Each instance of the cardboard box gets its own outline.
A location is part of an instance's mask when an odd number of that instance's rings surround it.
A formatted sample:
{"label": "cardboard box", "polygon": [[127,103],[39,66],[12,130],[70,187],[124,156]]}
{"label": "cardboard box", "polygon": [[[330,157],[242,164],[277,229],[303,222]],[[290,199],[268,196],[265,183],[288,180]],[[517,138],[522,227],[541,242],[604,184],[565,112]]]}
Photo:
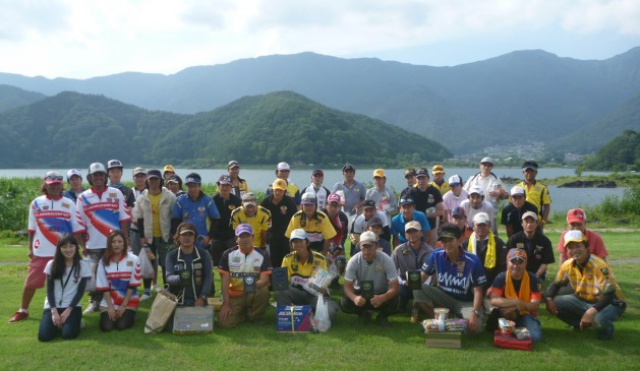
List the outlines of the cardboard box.
{"label": "cardboard box", "polygon": [[177,307],[174,317],[173,333],[182,335],[191,334],[209,333],[213,331],[214,313],[214,308],[211,306],[206,306],[202,307]]}
{"label": "cardboard box", "polygon": [[426,346],[432,348],[449,348],[458,349],[462,348],[462,332],[429,332],[425,334]]}
{"label": "cardboard box", "polygon": [[296,333],[300,332],[305,333],[311,331],[311,327],[312,307],[309,305],[305,305],[301,306],[278,306],[276,319],[278,332],[283,332]]}

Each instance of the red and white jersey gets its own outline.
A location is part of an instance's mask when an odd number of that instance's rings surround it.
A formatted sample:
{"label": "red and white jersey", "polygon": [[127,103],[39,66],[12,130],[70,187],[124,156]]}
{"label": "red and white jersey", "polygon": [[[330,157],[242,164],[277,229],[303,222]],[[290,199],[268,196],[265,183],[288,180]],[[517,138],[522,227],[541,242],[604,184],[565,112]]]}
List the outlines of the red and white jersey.
{"label": "red and white jersey", "polygon": [[76,233],[82,231],[83,227],[77,222],[76,209],[72,200],[64,197],[55,200],[43,195],[33,200],[30,206],[28,221],[28,231],[34,233],[33,244],[33,255],[41,257],[54,257],[56,246],[61,235],[67,233]]}
{"label": "red and white jersey", "polygon": [[[118,261],[111,261],[109,265],[105,265],[102,259],[100,259],[96,273],[96,287],[98,291],[109,291],[115,307],[117,310],[125,299],[127,291],[130,288],[134,290],[126,307],[134,308],[138,308],[139,304],[139,297],[137,288],[141,285],[141,269],[138,257],[132,253],[127,253],[122,255]],[[106,298],[104,298],[99,306],[108,307]]]}
{"label": "red and white jersey", "polygon": [[103,193],[96,193],[93,189],[89,189],[82,193],[78,198],[76,208],[78,222],[82,225],[87,234],[87,240],[86,247],[89,249],[99,249],[107,247],[107,237],[112,230],[121,230],[121,222],[128,222],[130,219],[130,214],[123,195],[117,188],[107,187]]}

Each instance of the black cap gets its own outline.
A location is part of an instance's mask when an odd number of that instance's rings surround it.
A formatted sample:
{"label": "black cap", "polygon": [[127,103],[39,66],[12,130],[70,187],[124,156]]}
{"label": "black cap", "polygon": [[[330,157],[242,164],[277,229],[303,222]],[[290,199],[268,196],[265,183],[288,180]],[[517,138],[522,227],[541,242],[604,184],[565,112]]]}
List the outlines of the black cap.
{"label": "black cap", "polygon": [[160,171],[161,170],[154,169],[147,171],[147,179],[155,177],[158,178],[162,179],[162,175]]}
{"label": "black cap", "polygon": [[193,183],[197,184],[201,184],[201,178],[199,174],[195,173],[191,173],[187,175],[185,179],[185,184]]}
{"label": "black cap", "polygon": [[362,206],[363,208],[370,207],[376,208],[376,206],[375,201],[371,200],[365,200]]}
{"label": "black cap", "polygon": [[405,178],[408,178],[410,176],[415,176],[416,174],[416,170],[413,168],[407,168],[405,171]]}
{"label": "black cap", "polygon": [[343,173],[347,171],[351,171],[355,172],[355,168],[350,164],[345,164],[342,169],[342,171]]}
{"label": "black cap", "polygon": [[416,172],[416,177],[422,177],[424,176],[429,177],[429,171],[425,168],[419,168]]}
{"label": "black cap", "polygon": [[529,161],[525,161],[522,166],[522,170],[532,169],[532,170],[536,171],[538,170],[538,166],[537,162],[532,160],[527,160]]}
{"label": "black cap", "polygon": [[461,235],[461,231],[459,227],[455,224],[451,223],[446,223],[441,226],[439,233],[439,237],[438,240],[445,240],[453,238],[458,239],[460,239]]}
{"label": "black cap", "polygon": [[407,204],[415,204],[414,200],[410,197],[404,197],[400,199],[400,204],[401,206]]}

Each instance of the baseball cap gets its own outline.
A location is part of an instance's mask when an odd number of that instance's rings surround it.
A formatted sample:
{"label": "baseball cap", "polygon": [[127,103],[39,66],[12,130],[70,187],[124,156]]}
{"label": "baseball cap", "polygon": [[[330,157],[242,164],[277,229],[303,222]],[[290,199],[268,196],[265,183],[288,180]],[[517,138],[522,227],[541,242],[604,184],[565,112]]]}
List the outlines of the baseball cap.
{"label": "baseball cap", "polygon": [[174,172],[175,174],[175,169],[173,165],[169,164],[167,165],[165,165],[163,169],[163,173],[168,171],[170,172]]}
{"label": "baseball cap", "polygon": [[156,178],[162,178],[162,174],[161,174],[160,170],[154,169],[150,170],[149,171],[147,174],[147,179]]}
{"label": "baseball cap", "polygon": [[221,175],[218,180],[217,183],[217,185],[228,184],[226,185],[231,185],[234,183],[229,175]]}
{"label": "baseball cap", "polygon": [[523,171],[529,169],[536,171],[538,170],[538,165],[536,161],[528,160],[523,163],[522,168]]}
{"label": "baseball cap", "polygon": [[570,210],[569,210],[567,214],[567,221],[569,224],[574,223],[581,223],[583,224],[587,222],[587,219],[586,214],[584,210],[580,208],[575,208]]}
{"label": "baseball cap", "polygon": [[408,168],[407,170],[406,168],[404,175],[405,173],[405,178],[408,178],[410,176],[415,176],[416,174],[416,170],[413,168]]}
{"label": "baseball cap", "polygon": [[197,235],[197,233],[195,229],[190,225],[186,225],[180,229],[180,235],[187,233],[192,233],[196,235]]}
{"label": "baseball cap", "polygon": [[63,176],[57,172],[55,171],[50,171],[46,173],[44,178],[47,185],[52,184],[62,184],[63,182]]}
{"label": "baseball cap", "polygon": [[137,168],[133,169],[132,174],[134,177],[138,175],[142,174],[146,175],[147,173],[147,172],[144,168],[140,167],[135,167]]}
{"label": "baseball cap", "polygon": [[375,201],[371,200],[365,200],[362,205],[363,209],[368,207],[375,208],[376,208]]}
{"label": "baseball cap", "polygon": [[475,194],[479,194],[480,196],[484,196],[484,192],[482,188],[478,186],[473,186],[475,187],[471,187],[471,188],[469,191],[469,195]]}
{"label": "baseball cap", "polygon": [[414,229],[420,231],[422,230],[422,227],[420,223],[414,220],[415,221],[411,221],[405,224],[405,232],[410,231],[408,230]]}
{"label": "baseball cap", "polygon": [[341,199],[339,195],[335,193],[333,193],[328,196],[327,201],[329,203],[335,202],[337,203],[341,203]]}
{"label": "baseball cap", "polygon": [[296,229],[294,230],[293,230],[290,237],[290,241],[292,241],[296,239],[304,240],[308,240],[308,236],[306,231],[303,229]]}
{"label": "baseball cap", "polygon": [[483,157],[480,162],[482,164],[487,164],[494,165],[493,159],[491,157],[485,156],[487,157]]}
{"label": "baseball cap", "polygon": [[306,192],[302,195],[301,200],[301,204],[304,205],[316,204],[317,203],[317,199],[315,194],[311,192]]}
{"label": "baseball cap", "polygon": [[257,205],[257,197],[254,193],[250,192],[248,192],[243,195],[242,196],[242,201],[243,205]]}
{"label": "baseball cap", "polygon": [[418,168],[416,172],[416,177],[429,177],[429,173],[427,169],[425,168]]}
{"label": "baseball cap", "polygon": [[378,225],[382,227],[383,226],[383,222],[379,217],[375,216],[366,223],[366,227],[369,228],[369,227]]}
{"label": "baseball cap", "polygon": [[353,165],[349,164],[345,164],[342,169],[342,171],[343,173],[347,171],[351,171],[355,172],[355,167],[354,169]]}
{"label": "baseball cap", "polygon": [[88,174],[91,175],[95,173],[107,173],[107,171],[103,164],[98,162],[93,162],[95,163],[90,164]]}
{"label": "baseball cap", "polygon": [[438,240],[445,240],[458,239],[461,237],[461,233],[460,229],[457,225],[449,223],[447,223],[441,227]]}
{"label": "baseball cap", "polygon": [[82,176],[80,172],[76,169],[72,169],[68,170],[68,171],[66,175],[68,181],[74,176],[80,176],[78,177],[82,178]]}
{"label": "baseball cap", "polygon": [[373,178],[379,177],[382,178],[386,178],[386,174],[384,169],[375,169],[373,173]]}
{"label": "baseball cap", "polygon": [[177,175],[173,175],[168,179],[167,183],[176,183],[180,184],[182,183],[182,179]]}
{"label": "baseball cap", "polygon": [[322,170],[320,169],[315,169],[314,171],[313,169],[312,176],[324,176],[324,174]]}
{"label": "baseball cap", "polygon": [[517,186],[515,186],[511,189],[510,194],[512,196],[517,196],[515,195],[525,196],[525,191],[523,187]]}
{"label": "baseball cap", "polygon": [[401,206],[407,204],[415,204],[414,200],[410,197],[405,197],[400,199],[400,204]]}
{"label": "baseball cap", "polygon": [[565,233],[564,238],[564,244],[565,248],[570,242],[582,242],[586,241],[581,231],[577,230],[570,230]]}
{"label": "baseball cap", "polygon": [[280,171],[290,171],[290,167],[288,163],[284,162],[281,162],[277,164],[277,170]]}
{"label": "baseball cap", "polygon": [[452,217],[462,217],[466,218],[466,213],[464,208],[459,206],[452,210]]}
{"label": "baseball cap", "polygon": [[116,159],[111,159],[113,160],[109,160],[107,164],[107,169],[118,168],[123,168],[123,165],[121,161]]}
{"label": "baseball cap", "polygon": [[246,223],[242,223],[236,228],[235,233],[236,236],[239,236],[244,233],[249,233],[247,234],[253,235],[253,229],[251,225]]}
{"label": "baseball cap", "polygon": [[436,165],[432,167],[432,172],[435,176],[435,174],[445,173],[444,167],[441,165]]}
{"label": "baseball cap", "polygon": [[451,176],[448,181],[451,187],[464,184],[462,179],[458,174]]}
{"label": "baseball cap", "polygon": [[532,211],[526,211],[522,216],[523,217],[520,219],[524,221],[527,217],[531,217],[532,218],[536,221],[540,220],[539,219],[537,213],[536,213]]}
{"label": "baseball cap", "polygon": [[516,260],[520,260],[524,262],[527,262],[527,255],[525,251],[521,249],[515,248],[511,248],[508,253],[507,258],[510,261]]}
{"label": "baseball cap", "polygon": [[191,173],[187,175],[185,179],[185,184],[195,183],[196,184],[201,184],[201,178],[199,174],[195,173]]}
{"label": "baseball cap", "polygon": [[473,223],[474,225],[481,224],[490,224],[490,218],[488,214],[484,212],[480,212],[480,213],[475,214],[473,218]]}
{"label": "baseball cap", "polygon": [[360,244],[362,245],[368,243],[376,243],[378,242],[378,238],[376,234],[374,232],[370,231],[364,231],[360,236]]}
{"label": "baseball cap", "polygon": [[287,189],[287,184],[285,180],[281,179],[276,179],[272,184],[272,188],[286,191]]}
{"label": "baseball cap", "polygon": [[230,160],[232,161],[229,161],[228,165],[228,169],[230,169],[234,167],[238,167],[240,166],[238,162],[239,161],[234,160]]}

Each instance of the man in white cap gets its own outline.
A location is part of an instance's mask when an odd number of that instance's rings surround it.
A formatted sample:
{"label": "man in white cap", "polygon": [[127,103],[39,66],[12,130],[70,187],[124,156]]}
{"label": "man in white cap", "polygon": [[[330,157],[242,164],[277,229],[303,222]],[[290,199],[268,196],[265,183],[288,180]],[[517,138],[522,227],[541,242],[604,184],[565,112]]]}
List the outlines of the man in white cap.
{"label": "man in white cap", "polygon": [[391,217],[398,213],[398,205],[396,197],[395,190],[386,186],[386,180],[387,182],[386,174],[384,169],[377,169],[373,171],[374,187],[367,189],[365,197],[365,200],[371,200],[375,202],[376,209],[381,211],[386,215],[387,223],[385,224],[389,225],[391,221]]}
{"label": "man in white cap", "polygon": [[450,190],[443,194],[443,207],[445,212],[445,216],[444,220],[447,222],[456,223],[452,216],[452,211],[456,208],[460,206],[463,201],[468,199],[469,195],[468,191],[463,189],[463,182],[462,178],[458,175],[454,175],[449,178],[448,184],[449,183]]}
{"label": "man in white cap", "polygon": [[487,280],[484,289],[488,289],[496,276],[500,273],[506,271],[506,258],[508,251],[503,240],[493,234],[491,230],[491,220],[488,214],[482,212],[474,215],[473,220],[473,232],[469,238],[462,243],[463,249],[477,255],[484,267],[485,273]]}
{"label": "man in white cap", "polygon": [[[473,217],[477,214],[483,212],[489,215],[493,223],[494,218],[495,210],[493,206],[489,202],[485,200],[484,192],[481,188],[476,186],[472,188],[469,192],[469,196],[468,200],[464,200],[460,205],[464,210],[466,214],[467,218],[467,224],[468,228],[473,229]],[[494,231],[494,235],[497,228],[492,224]]]}
{"label": "man in white cap", "polygon": [[[501,179],[496,175],[492,171],[494,167],[494,161],[489,157],[483,157],[480,163],[480,172],[468,179],[463,188],[470,192],[475,187],[482,189],[485,200],[493,206],[495,210],[498,210],[498,202],[508,198],[508,194]],[[497,215],[493,214],[489,214],[492,216],[492,224],[494,227],[494,233],[497,233]]]}
{"label": "man in white cap", "polygon": [[77,198],[80,194],[86,190],[82,185],[83,179],[81,173],[76,169],[70,169],[66,175],[67,182],[72,188],[64,192],[64,197],[71,199],[75,203],[77,202]]}
{"label": "man in white cap", "polygon": [[231,214],[231,223],[234,230],[243,223],[251,225],[254,232],[254,245],[259,248],[266,249],[268,231],[271,227],[272,224],[270,211],[257,203],[257,196],[250,191],[242,196],[242,206],[234,209]]}
{"label": "man in white cap", "polygon": [[548,265],[555,262],[553,250],[551,242],[538,228],[539,219],[537,213],[529,211],[522,214],[522,221],[523,231],[516,233],[509,238],[507,245],[508,249],[516,248],[523,249],[528,255],[527,271],[534,273],[543,282],[545,281]]}
{"label": "man in white cap", "polygon": [[515,185],[510,192],[511,197],[510,202],[503,210],[501,220],[502,224],[505,225],[508,239],[514,234],[523,230],[522,227],[522,215],[528,211],[532,211],[538,214],[538,208],[534,205],[526,200],[526,196],[524,188]]}
{"label": "man in white cap", "polygon": [[376,321],[382,326],[389,326],[388,316],[397,313],[399,304],[399,284],[397,270],[391,258],[387,255],[378,251],[378,238],[373,232],[367,231],[360,235],[360,252],[355,255],[348,261],[345,274],[344,295],[341,300],[340,306],[345,313],[358,314],[360,323],[367,322],[371,316],[370,310],[379,311]]}
{"label": "man in white cap", "polygon": [[[275,171],[277,179],[281,179],[287,182],[287,195],[293,198],[299,208],[301,201],[301,193],[299,188],[289,177],[291,169],[288,163],[284,162],[279,162]],[[273,191],[271,183],[267,188],[266,195],[270,195]]]}

